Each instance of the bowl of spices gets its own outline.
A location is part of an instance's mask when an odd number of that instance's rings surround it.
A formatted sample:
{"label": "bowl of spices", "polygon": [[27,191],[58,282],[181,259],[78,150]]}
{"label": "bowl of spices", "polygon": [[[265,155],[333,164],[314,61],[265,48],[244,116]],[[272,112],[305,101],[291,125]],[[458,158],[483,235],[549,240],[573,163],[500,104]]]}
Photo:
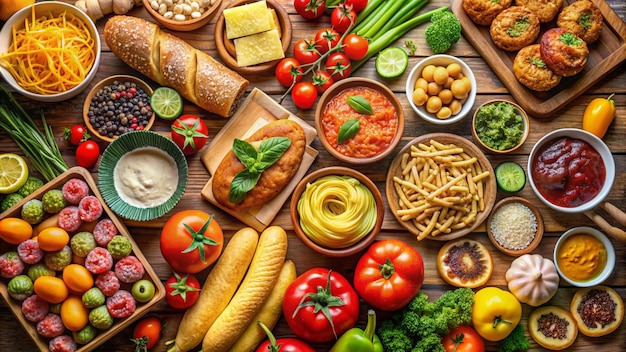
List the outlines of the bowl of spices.
{"label": "bowl of spices", "polygon": [[526,199],[521,197],[508,197],[498,201],[487,219],[487,230],[489,238],[494,246],[503,253],[512,256],[520,256],[532,252],[539,244],[542,238],[544,230],[544,225],[542,217],[536,206]]}
{"label": "bowl of spices", "polygon": [[133,76],[123,75],[115,75],[102,80],[91,89],[86,98],[83,107],[83,116],[85,124],[92,135],[106,141],[111,142],[119,136],[127,132],[139,130],[149,130],[155,120],[155,116],[149,104],[150,98],[153,92],[152,88],[145,82]]}
{"label": "bowl of spices", "polygon": [[529,131],[529,118],[525,111],[518,104],[505,100],[497,99],[486,102],[476,109],[473,117],[472,126],[472,133],[474,141],[489,151],[502,154],[511,152],[521,147],[528,137]]}
{"label": "bowl of spices", "polygon": [[612,273],[615,266],[616,256],[614,248],[608,237],[595,228],[584,226],[569,229],[561,236],[554,247],[554,262],[559,275],[567,282],[572,285],[580,287],[589,287],[602,284]]}

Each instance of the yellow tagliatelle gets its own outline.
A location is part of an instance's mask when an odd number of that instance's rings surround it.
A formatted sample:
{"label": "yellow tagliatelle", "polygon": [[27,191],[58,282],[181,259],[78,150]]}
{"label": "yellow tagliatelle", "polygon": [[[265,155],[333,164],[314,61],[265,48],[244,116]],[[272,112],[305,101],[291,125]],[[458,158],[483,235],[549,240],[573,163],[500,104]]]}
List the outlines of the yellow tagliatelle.
{"label": "yellow tagliatelle", "polygon": [[320,245],[329,248],[345,248],[359,241],[373,229],[377,218],[377,211],[375,199],[369,189],[355,178],[348,176],[325,176],[309,184],[299,199],[297,208],[300,216],[300,224],[304,232],[311,240]]}
{"label": "yellow tagliatelle", "polygon": [[69,90],[83,82],[94,64],[96,55],[96,41],[86,24],[77,16],[64,12],[57,16],[50,15],[37,18],[33,8],[31,19],[26,19],[24,28],[18,30],[13,26],[12,33],[12,42],[7,53],[0,54],[0,64],[10,72],[18,84],[27,91],[44,95],[58,94]]}

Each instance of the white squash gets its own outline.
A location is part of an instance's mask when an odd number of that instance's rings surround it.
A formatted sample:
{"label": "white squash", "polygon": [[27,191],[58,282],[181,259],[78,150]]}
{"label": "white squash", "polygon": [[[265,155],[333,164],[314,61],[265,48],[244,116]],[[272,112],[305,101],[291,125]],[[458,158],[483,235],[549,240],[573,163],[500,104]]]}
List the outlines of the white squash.
{"label": "white squash", "polygon": [[525,254],[514,260],[505,275],[509,291],[513,293],[520,302],[533,306],[538,306],[547,302],[556,294],[559,284],[559,277],[554,264],[550,259],[545,258],[538,254]]}

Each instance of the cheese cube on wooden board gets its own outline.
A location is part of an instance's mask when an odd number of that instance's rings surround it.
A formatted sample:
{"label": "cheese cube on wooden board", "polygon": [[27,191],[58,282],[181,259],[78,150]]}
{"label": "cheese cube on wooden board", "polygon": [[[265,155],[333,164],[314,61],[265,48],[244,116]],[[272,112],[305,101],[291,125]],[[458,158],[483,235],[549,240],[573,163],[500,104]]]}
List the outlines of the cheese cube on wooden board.
{"label": "cheese cube on wooden board", "polygon": [[232,39],[267,31],[275,28],[273,17],[270,10],[267,6],[266,0],[256,2],[225,9],[223,13],[225,21],[227,38]]}
{"label": "cheese cube on wooden board", "polygon": [[268,31],[247,36],[235,39],[234,41],[237,60],[237,66],[242,67],[249,66],[284,58],[284,53],[282,47],[282,43],[277,30],[273,29]]}

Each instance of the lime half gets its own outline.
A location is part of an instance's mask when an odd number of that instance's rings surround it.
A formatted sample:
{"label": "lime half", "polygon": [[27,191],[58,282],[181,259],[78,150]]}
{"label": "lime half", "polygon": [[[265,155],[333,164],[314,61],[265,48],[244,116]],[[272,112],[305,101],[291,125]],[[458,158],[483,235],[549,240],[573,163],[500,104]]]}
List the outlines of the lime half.
{"label": "lime half", "polygon": [[385,49],[380,52],[375,62],[376,70],[381,77],[388,78],[394,78],[403,74],[408,66],[408,54],[402,48],[393,46]]}
{"label": "lime half", "polygon": [[508,161],[500,164],[496,167],[495,172],[496,180],[499,187],[504,191],[512,193],[522,190],[525,185],[526,181],[526,175],[524,169],[518,164],[514,162]]}
{"label": "lime half", "polygon": [[0,154],[0,194],[9,194],[17,191],[27,180],[29,175],[29,171],[25,160],[17,154],[10,153]]}
{"label": "lime half", "polygon": [[167,87],[158,87],[153,93],[150,99],[150,104],[152,109],[156,115],[163,119],[172,120],[178,117],[182,113],[183,107],[183,100],[179,93],[174,89]]}

